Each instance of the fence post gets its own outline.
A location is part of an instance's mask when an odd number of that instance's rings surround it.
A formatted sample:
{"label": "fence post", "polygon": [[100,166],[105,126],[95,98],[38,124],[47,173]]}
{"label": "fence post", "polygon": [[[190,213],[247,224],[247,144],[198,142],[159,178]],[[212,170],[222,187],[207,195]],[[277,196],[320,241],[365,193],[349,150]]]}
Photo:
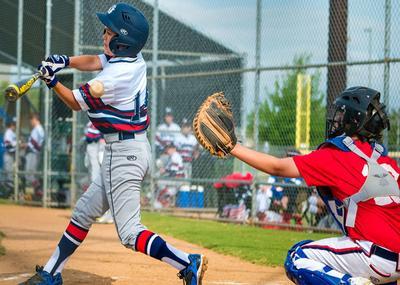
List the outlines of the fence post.
{"label": "fence post", "polygon": [[[77,112],[72,111],[72,139],[71,162],[71,166],[70,171],[71,175],[70,194],[70,207],[73,208],[75,204],[77,195],[77,177],[76,179],[77,171],[77,161],[76,157],[77,151],[78,133],[77,135],[78,127],[77,128],[78,120],[78,116]],[[80,46],[81,42],[80,40],[81,8],[81,0],[75,0],[74,11],[74,55],[80,55]],[[80,72],[76,69],[74,69],[73,78],[73,88],[76,88],[80,80]]]}
{"label": "fence post", "polygon": [[[383,101],[386,106],[389,106],[390,90],[390,43],[391,21],[391,0],[385,0],[385,19],[384,42],[384,61],[385,59],[384,68],[384,92],[383,90],[384,96]],[[384,145],[388,146],[388,132],[387,128],[384,132],[383,141]]]}
{"label": "fence post", "polygon": [[[259,122],[259,117],[260,95],[260,66],[261,32],[261,25],[262,19],[261,15],[262,7],[262,0],[257,0],[256,21],[256,45],[255,62],[256,66],[254,99],[255,105],[253,133],[254,142],[254,146],[255,150],[258,150],[259,138],[258,134]],[[252,206],[251,215],[253,219],[256,214],[256,187],[253,187],[252,194]],[[256,175],[253,176],[256,177]]]}
{"label": "fence post", "polygon": [[[18,5],[18,28],[17,51],[17,60],[18,72],[17,74],[18,82],[21,78],[22,58],[23,42],[23,20],[24,0],[19,0]],[[15,154],[13,177],[14,179],[14,200],[17,201],[19,200],[18,193],[19,195],[19,167],[20,147],[17,143]],[[17,141],[20,137],[21,119],[20,121],[21,105],[21,100],[16,101],[16,131]]]}
{"label": "fence post", "polygon": [[[44,159],[43,172],[43,193],[42,202],[44,207],[48,207],[49,185],[49,179],[51,179],[51,173],[49,176],[49,169],[51,154],[51,136],[50,113],[50,106],[51,102],[50,97],[50,90],[47,88],[45,88],[45,117],[44,121],[45,129]],[[51,45],[51,32],[52,0],[46,0],[46,28],[45,47],[45,51],[46,55],[50,55]]]}
{"label": "fence post", "polygon": [[155,199],[156,189],[156,180],[155,173],[156,167],[155,163],[156,159],[156,147],[155,142],[157,123],[157,78],[156,80],[157,72],[158,48],[159,15],[159,5],[158,0],[154,0],[153,15],[153,28],[152,64],[152,80],[151,117],[152,115],[151,124],[151,150],[153,158],[150,166],[151,168],[150,190],[152,194],[151,197],[151,208],[153,207]]}

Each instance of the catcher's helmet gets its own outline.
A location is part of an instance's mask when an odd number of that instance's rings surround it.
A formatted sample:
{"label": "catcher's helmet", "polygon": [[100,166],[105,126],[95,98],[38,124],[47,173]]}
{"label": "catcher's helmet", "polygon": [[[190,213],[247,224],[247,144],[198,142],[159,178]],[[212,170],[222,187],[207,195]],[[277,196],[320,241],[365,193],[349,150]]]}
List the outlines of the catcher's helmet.
{"label": "catcher's helmet", "polygon": [[379,102],[380,98],[380,94],[378,91],[365,87],[352,87],[343,91],[336,99],[334,103],[334,111],[332,115],[327,121],[327,137],[332,138],[344,134],[348,136],[358,135],[363,141],[377,140],[381,139],[383,130],[387,128],[390,129],[390,125],[388,117],[383,104]]}
{"label": "catcher's helmet", "polygon": [[119,3],[109,8],[108,13],[96,13],[97,16],[102,23],[116,34],[111,40],[109,44],[110,49],[115,56],[123,56],[134,57],[138,54],[145,44],[147,40],[149,32],[149,25],[147,20],[141,11],[130,5],[123,3]]}

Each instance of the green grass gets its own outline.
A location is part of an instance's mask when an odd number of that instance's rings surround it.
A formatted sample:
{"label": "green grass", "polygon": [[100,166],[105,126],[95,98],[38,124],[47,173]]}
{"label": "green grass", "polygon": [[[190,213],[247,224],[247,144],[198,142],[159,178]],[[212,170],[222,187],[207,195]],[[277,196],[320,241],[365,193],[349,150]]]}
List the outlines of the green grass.
{"label": "green grass", "polygon": [[0,256],[4,255],[5,253],[5,248],[1,245],[1,241],[2,239],[5,235],[1,232],[0,233]]}
{"label": "green grass", "polygon": [[0,199],[0,204],[12,204],[15,202],[8,199]]}
{"label": "green grass", "polygon": [[179,218],[174,217],[157,213],[142,212],[142,222],[151,230],[160,234],[164,234],[196,244],[220,253],[239,257],[248,261],[259,264],[273,266],[282,266],[289,248],[298,241],[308,239],[315,240],[335,236],[330,234],[299,232],[284,230],[273,230],[250,226],[242,225],[227,224],[218,222]]}

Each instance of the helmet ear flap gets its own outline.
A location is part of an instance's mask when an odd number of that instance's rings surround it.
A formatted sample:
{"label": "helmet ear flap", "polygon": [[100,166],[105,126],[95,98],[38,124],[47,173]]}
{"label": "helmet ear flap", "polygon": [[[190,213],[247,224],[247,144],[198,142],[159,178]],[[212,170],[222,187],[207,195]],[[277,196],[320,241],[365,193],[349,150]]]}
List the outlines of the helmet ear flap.
{"label": "helmet ear flap", "polygon": [[110,41],[109,43],[109,47],[111,51],[114,55],[124,55],[128,52],[129,46],[126,44],[120,42],[120,38],[119,35],[115,35]]}

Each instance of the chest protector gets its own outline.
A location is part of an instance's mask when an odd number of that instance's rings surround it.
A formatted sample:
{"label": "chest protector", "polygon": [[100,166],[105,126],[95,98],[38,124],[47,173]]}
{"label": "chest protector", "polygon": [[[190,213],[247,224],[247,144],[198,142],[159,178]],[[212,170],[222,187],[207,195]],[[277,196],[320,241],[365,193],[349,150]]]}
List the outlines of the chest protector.
{"label": "chest protector", "polygon": [[343,201],[344,205],[347,209],[346,223],[344,224],[348,227],[354,227],[358,208],[358,203],[366,201],[373,198],[382,197],[395,196],[400,197],[399,188],[397,182],[393,176],[389,174],[389,172],[377,162],[378,158],[382,155],[384,148],[379,144],[375,144],[371,157],[369,157],[358,148],[350,137],[345,137],[342,142],[348,149],[366,161],[368,166],[368,174],[365,181],[360,190]]}
{"label": "chest protector", "polygon": [[[387,170],[377,163],[377,159],[382,155],[386,155],[384,148],[380,144],[371,145],[374,149],[370,158],[358,148],[350,137],[340,136],[329,140],[318,147],[320,148],[329,144],[334,146],[345,152],[351,151],[366,161],[368,168],[368,173],[364,183],[358,192],[348,197],[341,201],[332,196],[331,190],[326,187],[317,187],[319,193],[322,199],[335,220],[345,234],[347,235],[346,227],[354,227],[358,208],[358,203],[371,199],[381,197],[395,196],[400,197],[400,192],[397,182],[393,176],[389,174]],[[346,218],[345,215],[344,207],[347,211]]]}

